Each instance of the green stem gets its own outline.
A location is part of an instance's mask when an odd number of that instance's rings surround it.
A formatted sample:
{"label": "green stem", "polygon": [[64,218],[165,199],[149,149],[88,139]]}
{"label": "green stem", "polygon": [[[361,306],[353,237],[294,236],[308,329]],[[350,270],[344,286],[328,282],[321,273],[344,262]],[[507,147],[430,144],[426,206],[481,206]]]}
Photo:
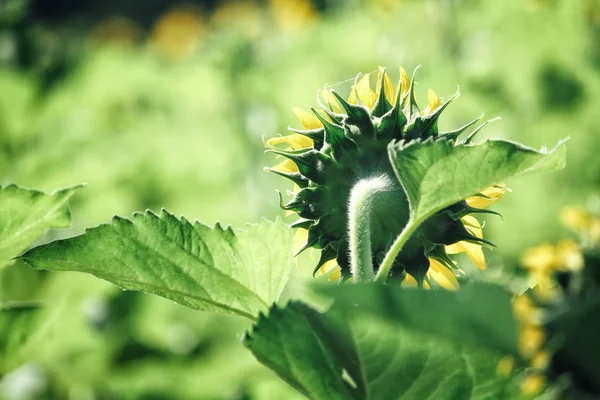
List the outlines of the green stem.
{"label": "green stem", "polygon": [[371,282],[374,278],[374,269],[372,261],[370,224],[371,224],[371,210],[373,206],[373,200],[377,193],[389,190],[390,186],[389,181],[384,177],[377,177],[359,181],[353,188],[350,195],[349,212],[349,232],[350,252],[351,270],[355,283],[366,282]]}
{"label": "green stem", "polygon": [[387,253],[378,271],[375,281],[380,283],[384,283],[388,276],[394,262],[397,256],[402,249],[407,240],[409,239],[419,225],[420,224],[411,217],[403,230],[398,236]]}

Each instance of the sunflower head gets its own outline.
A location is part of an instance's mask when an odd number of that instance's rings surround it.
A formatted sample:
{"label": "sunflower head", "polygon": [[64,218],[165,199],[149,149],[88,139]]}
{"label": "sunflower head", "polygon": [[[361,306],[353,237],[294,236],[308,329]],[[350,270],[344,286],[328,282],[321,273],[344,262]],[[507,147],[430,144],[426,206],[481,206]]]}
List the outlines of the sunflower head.
{"label": "sunflower head", "polygon": [[[294,109],[304,129],[290,129],[293,134],[271,138],[265,142],[267,150],[287,159],[274,167],[265,169],[287,178],[295,184],[291,200],[285,203],[280,197],[280,207],[300,216],[291,226],[299,230],[298,237],[303,240],[297,254],[308,248],[321,249],[321,256],[313,273],[323,273],[333,268],[343,279],[350,278],[348,228],[348,204],[352,189],[362,182],[376,178],[386,183],[386,188],[375,198],[370,211],[370,227],[373,265],[377,269],[392,243],[409,220],[409,206],[406,196],[395,175],[387,153],[388,144],[395,140],[443,140],[454,141],[478,120],[473,121],[458,129],[446,132],[439,132],[438,121],[444,109],[457,97],[458,93],[443,102],[431,89],[428,94],[428,104],[422,111],[415,100],[414,73],[411,81],[404,69],[400,67],[400,78],[396,89],[384,68],[380,67],[374,91],[370,85],[370,73],[357,78],[347,98],[329,88],[318,92],[319,110],[311,107],[310,112]],[[487,243],[482,236],[480,222],[471,213],[486,212],[483,208],[496,201],[506,190],[503,184],[487,189],[478,195],[448,207],[429,218],[408,241],[394,263],[390,274],[428,287],[432,280],[448,289],[458,288],[456,273],[458,269],[448,255],[465,251],[479,268],[486,268],[481,246]]]}

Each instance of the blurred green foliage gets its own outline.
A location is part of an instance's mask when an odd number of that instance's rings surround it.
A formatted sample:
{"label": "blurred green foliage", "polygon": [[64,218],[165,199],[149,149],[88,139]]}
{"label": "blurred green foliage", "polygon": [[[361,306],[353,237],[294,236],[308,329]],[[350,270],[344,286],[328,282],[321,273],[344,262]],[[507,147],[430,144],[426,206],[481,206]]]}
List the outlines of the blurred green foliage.
{"label": "blurred green foliage", "polygon": [[[276,160],[262,154],[262,136],[285,132],[287,125],[298,126],[290,107],[315,105],[315,92],[325,82],[334,84],[383,65],[393,74],[399,64],[411,69],[420,63],[418,98],[424,99],[429,86],[444,98],[453,94],[460,83],[461,99],[452,105],[441,123],[441,130],[465,124],[485,111],[487,117],[503,117],[484,131],[483,135],[514,139],[529,145],[552,144],[570,135],[567,169],[551,175],[525,177],[506,184],[514,190],[495,206],[505,220],[488,217],[485,232],[499,249],[485,254],[492,260],[486,274],[498,274],[501,268],[513,269],[525,247],[565,235],[556,216],[564,205],[586,205],[600,189],[600,122],[598,118],[600,83],[600,3],[596,0],[511,0],[505,1],[461,0],[395,1],[367,0],[321,4],[299,2],[287,12],[285,2],[221,2],[211,10],[186,7],[172,9],[149,28],[131,19],[106,19],[91,27],[78,21],[53,26],[32,17],[13,0],[0,4],[0,181],[48,191],[82,182],[89,185],[72,198],[73,229],[49,232],[42,241],[81,233],[84,228],[108,221],[113,215],[163,207],[192,219],[238,225],[281,214],[274,189],[287,190],[278,179],[261,171]],[[235,336],[248,328],[247,321],[195,312],[159,298],[121,291],[98,279],[73,273],[47,274],[16,263],[0,270],[0,300],[43,301],[61,308],[60,323],[27,364],[0,380],[0,399],[244,399],[299,398],[297,394],[245,352]],[[313,268],[299,268],[287,298],[298,297]]]}

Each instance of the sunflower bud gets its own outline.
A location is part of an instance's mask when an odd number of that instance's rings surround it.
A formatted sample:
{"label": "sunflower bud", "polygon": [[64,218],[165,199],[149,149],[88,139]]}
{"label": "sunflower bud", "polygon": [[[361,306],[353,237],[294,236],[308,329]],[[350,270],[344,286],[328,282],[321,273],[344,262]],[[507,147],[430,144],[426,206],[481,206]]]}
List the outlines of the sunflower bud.
{"label": "sunflower bud", "polygon": [[[294,109],[304,129],[289,129],[295,133],[266,140],[267,150],[287,159],[274,167],[266,169],[291,180],[296,185],[292,200],[280,206],[296,214],[301,218],[291,225],[308,231],[301,233],[306,239],[299,252],[309,248],[321,249],[321,256],[314,270],[315,275],[322,272],[325,265],[330,272],[332,263],[337,263],[342,280],[350,277],[351,267],[349,257],[349,203],[353,189],[376,178],[386,182],[386,188],[375,196],[369,211],[369,230],[372,264],[377,270],[390,246],[409,220],[409,207],[407,198],[395,174],[387,154],[388,144],[394,140],[426,140],[430,138],[443,138],[454,141],[478,120],[453,131],[440,133],[437,122],[447,106],[458,97],[458,93],[443,101],[430,89],[427,106],[422,113],[415,99],[414,73],[411,81],[404,69],[400,67],[400,79],[396,89],[384,68],[379,67],[376,88],[371,88],[370,75],[359,76],[346,97],[333,90],[320,91],[321,110],[311,109],[311,113]],[[479,268],[484,269],[486,264],[481,245],[490,243],[483,239],[481,224],[470,213],[491,212],[482,210],[500,198],[506,189],[502,183],[477,195],[454,204],[430,217],[407,242],[395,261],[390,275],[417,282],[421,286],[428,286],[432,280],[447,289],[458,289],[456,275],[458,268],[448,255],[465,252]]]}

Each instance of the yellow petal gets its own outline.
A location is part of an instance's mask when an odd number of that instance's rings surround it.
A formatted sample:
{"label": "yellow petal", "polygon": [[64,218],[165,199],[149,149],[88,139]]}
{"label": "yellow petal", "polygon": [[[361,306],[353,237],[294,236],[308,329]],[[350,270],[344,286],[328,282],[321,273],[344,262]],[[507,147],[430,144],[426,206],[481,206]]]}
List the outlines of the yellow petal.
{"label": "yellow petal", "polygon": [[266,143],[267,145],[274,146],[283,143],[287,143],[294,150],[312,147],[313,143],[313,140],[306,136],[299,134],[290,134],[292,135],[280,136],[274,137],[267,140]]}
{"label": "yellow petal", "polygon": [[318,129],[322,127],[322,124],[316,116],[310,113],[299,108],[293,107],[295,108],[291,108],[300,121],[304,129],[309,130]]}
{"label": "yellow petal", "polygon": [[441,103],[440,99],[434,91],[430,89],[428,89],[428,105],[423,112],[424,116],[428,115],[432,113],[439,107],[440,107]]}
{"label": "yellow petal", "polygon": [[356,96],[358,95],[358,98],[363,105],[370,109],[374,106],[377,98],[377,94],[370,88],[370,74],[367,74],[358,80],[357,84],[351,89],[351,92],[349,97],[348,102],[352,104],[356,104],[357,102]]}
{"label": "yellow petal", "polygon": [[341,278],[341,272],[340,268],[336,268],[329,277],[328,280],[331,281],[339,281]]}
{"label": "yellow petal", "polygon": [[393,84],[389,75],[385,72],[383,67],[379,66],[378,68],[379,70],[377,82],[377,86],[376,90],[377,98],[380,94],[380,82],[383,73],[384,86],[383,84],[384,90],[384,94],[386,98],[391,105],[395,105],[395,95],[394,88]]}
{"label": "yellow petal", "polygon": [[336,259],[332,259],[324,263],[319,269],[318,274],[319,276],[325,274],[332,272],[331,273],[329,277],[329,281],[337,281],[340,279],[341,275],[340,267],[339,266]]}
{"label": "yellow petal", "polygon": [[454,273],[438,261],[430,258],[429,260],[430,262],[428,273],[427,273],[430,278],[435,281],[443,288],[447,290],[454,291],[459,290],[459,284]]}
{"label": "yellow petal", "polygon": [[401,287],[418,287],[418,284],[415,278],[411,275],[407,273],[405,277],[405,278],[401,284]]}
{"label": "yellow petal", "polygon": [[467,230],[472,234],[479,238],[483,238],[483,232],[481,226],[481,225],[475,217],[468,215],[461,218],[461,219]]}
{"label": "yellow petal", "polygon": [[403,97],[408,94],[409,90],[410,90],[410,79],[406,71],[403,67],[400,67],[400,83],[401,97]]}
{"label": "yellow petal", "polygon": [[[407,273],[406,274],[405,278],[401,285],[401,287],[412,287],[417,288],[418,284],[415,278],[411,275]],[[428,290],[430,287],[428,283],[424,281],[423,287]]]}
{"label": "yellow petal", "polygon": [[[482,270],[486,269],[485,257],[481,245],[465,241],[461,241],[450,245],[445,246],[446,254],[456,254],[465,252],[475,266]],[[471,216],[464,216],[462,220],[466,228],[470,233],[479,238],[483,237],[482,229],[478,220]]]}
{"label": "yellow petal", "polygon": [[485,257],[482,248],[479,244],[475,244],[465,241],[461,241],[451,245],[445,246],[446,254],[456,254],[460,253],[465,252],[473,264],[477,267],[482,270],[486,270],[486,266]]}
{"label": "yellow petal", "polygon": [[298,171],[297,165],[292,161],[288,159],[272,167],[272,169],[282,172],[288,172],[293,173]]}
{"label": "yellow petal", "polygon": [[308,238],[308,229],[298,228],[294,236],[294,243],[293,250],[295,254],[299,251],[304,247],[307,242]]}
{"label": "yellow petal", "polygon": [[466,254],[474,265],[481,270],[486,270],[486,263],[484,254],[481,245],[467,242],[461,242]]}
{"label": "yellow petal", "polygon": [[504,195],[507,190],[506,184],[502,183],[497,184],[497,185],[489,187],[481,191],[479,195],[467,197],[465,200],[470,207],[482,209],[487,207],[496,202]]}
{"label": "yellow petal", "polygon": [[343,111],[338,101],[334,95],[329,91],[326,89],[322,89],[321,94],[323,98],[327,103],[327,104],[332,111],[339,114],[343,113]]}

